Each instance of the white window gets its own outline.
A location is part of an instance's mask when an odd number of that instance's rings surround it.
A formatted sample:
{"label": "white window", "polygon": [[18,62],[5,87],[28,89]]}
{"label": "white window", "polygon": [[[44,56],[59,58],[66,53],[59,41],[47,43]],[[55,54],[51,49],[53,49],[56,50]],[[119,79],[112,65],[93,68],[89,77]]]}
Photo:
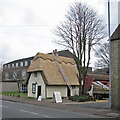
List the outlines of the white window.
{"label": "white window", "polygon": [[16,67],[18,67],[18,63],[16,63]]}
{"label": "white window", "polygon": [[12,68],[14,68],[14,62],[12,65]]}
{"label": "white window", "polygon": [[28,66],[28,61],[25,61],[25,66]]}
{"label": "white window", "polygon": [[4,68],[7,68],[7,66],[6,64]]}
{"label": "white window", "polygon": [[26,75],[26,70],[23,70],[21,74],[22,74],[22,79],[25,79]]}
{"label": "white window", "polygon": [[10,68],[10,64],[8,64],[8,68]]}
{"label": "white window", "polygon": [[21,62],[20,64],[21,68],[23,66],[23,62]]}
{"label": "white window", "polygon": [[34,93],[36,93],[36,84],[34,82],[32,85],[32,93],[36,94]]}

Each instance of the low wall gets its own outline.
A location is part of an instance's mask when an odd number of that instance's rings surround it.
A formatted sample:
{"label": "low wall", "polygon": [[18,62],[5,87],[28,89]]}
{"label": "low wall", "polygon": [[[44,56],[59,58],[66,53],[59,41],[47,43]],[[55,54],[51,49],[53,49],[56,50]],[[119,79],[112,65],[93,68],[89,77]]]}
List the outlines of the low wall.
{"label": "low wall", "polygon": [[0,85],[0,91],[5,92],[13,92],[18,91],[17,84],[18,83],[12,82],[1,82]]}

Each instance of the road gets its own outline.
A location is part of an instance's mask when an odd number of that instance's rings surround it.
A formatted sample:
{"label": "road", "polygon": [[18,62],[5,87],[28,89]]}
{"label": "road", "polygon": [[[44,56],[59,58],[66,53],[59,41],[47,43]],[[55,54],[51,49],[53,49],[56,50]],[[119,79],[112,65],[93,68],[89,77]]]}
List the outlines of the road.
{"label": "road", "polygon": [[101,109],[108,109],[108,102],[95,102],[91,103],[82,103],[74,104],[68,103],[68,105],[78,107],[88,108]]}
{"label": "road", "polygon": [[58,110],[50,108],[39,106],[32,105],[20,103],[7,101],[2,101],[2,105],[0,105],[0,110],[2,107],[2,118],[102,118],[102,116],[95,115],[91,115],[83,113],[78,113],[67,111]]}

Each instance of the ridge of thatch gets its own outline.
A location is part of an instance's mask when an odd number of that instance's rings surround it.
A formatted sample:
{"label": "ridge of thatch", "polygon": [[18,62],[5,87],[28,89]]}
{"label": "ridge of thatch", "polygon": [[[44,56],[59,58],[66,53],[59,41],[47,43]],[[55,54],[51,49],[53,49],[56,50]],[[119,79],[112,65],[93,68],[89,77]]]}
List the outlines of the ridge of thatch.
{"label": "ridge of thatch", "polygon": [[[27,72],[29,73],[39,71],[43,72],[44,75],[46,80],[45,80],[47,85],[66,85],[66,83],[60,71],[59,70],[59,69],[52,55],[49,54],[37,53],[34,58],[32,63],[28,69]],[[58,62],[65,74],[68,79],[70,84],[73,85],[79,85],[77,76],[78,72],[78,70],[77,70],[75,61],[71,58],[64,57],[58,56],[56,56]]]}
{"label": "ridge of thatch", "polygon": [[[61,56],[55,56],[57,57],[57,61],[60,63],[64,62],[64,63],[68,64],[69,63],[73,65],[75,64],[75,61],[73,59]],[[37,53],[35,57],[34,56],[34,60],[39,59],[37,58],[42,58],[44,60],[49,59],[50,61],[54,61],[54,59],[52,55],[40,53]]]}

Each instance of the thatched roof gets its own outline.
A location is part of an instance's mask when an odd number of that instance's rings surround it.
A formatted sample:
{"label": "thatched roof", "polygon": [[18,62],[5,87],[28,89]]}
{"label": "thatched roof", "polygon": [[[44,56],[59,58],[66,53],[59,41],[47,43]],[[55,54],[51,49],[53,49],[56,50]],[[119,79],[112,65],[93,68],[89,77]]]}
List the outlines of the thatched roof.
{"label": "thatched roof", "polygon": [[[41,71],[44,76],[45,80],[45,83],[48,85],[66,85],[66,83],[60,71],[59,70],[59,69],[52,55],[49,54],[37,53],[32,63],[28,69],[27,72],[28,73],[39,71]],[[71,58],[63,57],[59,56],[55,56],[57,57],[57,60],[59,64],[63,70],[71,85],[79,85],[77,76],[78,72],[77,70],[75,61]],[[28,76],[25,81],[26,83],[28,79]]]}

